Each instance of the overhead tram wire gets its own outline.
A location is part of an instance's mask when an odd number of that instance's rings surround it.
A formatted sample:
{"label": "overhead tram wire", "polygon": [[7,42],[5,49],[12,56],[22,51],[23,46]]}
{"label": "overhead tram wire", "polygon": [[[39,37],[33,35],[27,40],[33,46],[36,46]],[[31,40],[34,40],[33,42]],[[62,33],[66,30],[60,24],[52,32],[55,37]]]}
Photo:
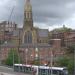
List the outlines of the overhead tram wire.
{"label": "overhead tram wire", "polygon": [[[19,31],[19,44],[18,44],[18,48],[17,48],[18,49],[18,62],[20,64],[20,54],[19,54],[19,47],[20,47],[20,31]],[[14,5],[11,11],[9,18],[8,18],[8,23],[11,20],[12,15],[14,11],[15,6]],[[13,59],[13,69],[14,69],[14,59]],[[20,67],[19,67],[19,72],[20,72]],[[13,54],[13,55],[15,55]],[[14,56],[13,56],[14,57]]]}
{"label": "overhead tram wire", "polygon": [[[13,14],[15,6],[12,7],[14,8],[12,8],[9,16],[7,22],[9,28],[10,23],[9,25],[9,23]],[[14,47],[13,49],[13,70],[14,68]],[[4,37],[4,42],[5,40],[5,35]],[[11,20],[11,22],[12,22],[12,21]],[[4,27],[4,29],[5,29],[5,28]],[[5,34],[5,31],[4,32]],[[9,38],[9,40],[10,40],[10,39]]]}
{"label": "overhead tram wire", "polygon": [[[8,17],[7,23],[9,27],[9,23],[8,23],[11,19],[15,6],[14,5]],[[6,40],[5,39],[5,24],[4,27],[4,44]]]}
{"label": "overhead tram wire", "polygon": [[[11,19],[15,6],[14,7],[13,5],[12,10],[10,10],[10,14],[9,14],[7,22],[9,28],[9,23]],[[5,25],[4,27],[4,44],[5,42]]]}
{"label": "overhead tram wire", "polygon": [[13,7],[8,18],[8,23],[10,21],[14,10],[15,6],[13,6]]}

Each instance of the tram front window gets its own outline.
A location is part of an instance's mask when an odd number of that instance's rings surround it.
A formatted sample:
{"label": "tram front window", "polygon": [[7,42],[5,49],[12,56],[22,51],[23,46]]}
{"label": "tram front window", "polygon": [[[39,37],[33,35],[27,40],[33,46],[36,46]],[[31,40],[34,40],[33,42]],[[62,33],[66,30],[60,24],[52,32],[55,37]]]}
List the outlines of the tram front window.
{"label": "tram front window", "polygon": [[63,70],[64,75],[68,75],[68,70],[64,69],[66,70]]}

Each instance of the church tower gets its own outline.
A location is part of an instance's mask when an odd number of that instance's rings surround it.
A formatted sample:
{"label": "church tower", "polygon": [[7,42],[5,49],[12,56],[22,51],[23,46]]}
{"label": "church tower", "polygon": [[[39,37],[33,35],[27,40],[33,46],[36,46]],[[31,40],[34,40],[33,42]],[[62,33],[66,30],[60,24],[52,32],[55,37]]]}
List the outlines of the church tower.
{"label": "church tower", "polygon": [[33,18],[32,13],[32,7],[30,1],[31,0],[26,0],[25,4],[24,13],[24,21],[23,30],[23,34],[22,43],[29,44],[35,43],[37,41],[36,38],[36,32],[33,26],[33,20],[32,16]]}
{"label": "church tower", "polygon": [[33,28],[33,24],[32,11],[32,7],[30,1],[31,0],[26,0],[25,4],[24,13],[24,23],[23,28],[25,29],[29,28],[32,29]]}

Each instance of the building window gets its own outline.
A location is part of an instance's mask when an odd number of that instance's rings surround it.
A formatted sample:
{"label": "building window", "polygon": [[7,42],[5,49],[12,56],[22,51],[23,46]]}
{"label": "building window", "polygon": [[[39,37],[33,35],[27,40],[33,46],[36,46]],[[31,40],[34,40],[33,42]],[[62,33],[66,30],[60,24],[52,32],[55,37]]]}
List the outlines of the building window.
{"label": "building window", "polygon": [[24,43],[32,43],[32,34],[29,30],[28,32],[26,32],[24,39]]}
{"label": "building window", "polygon": [[25,17],[27,20],[28,16],[28,12],[25,13]]}
{"label": "building window", "polygon": [[39,40],[39,43],[41,43],[41,40]]}

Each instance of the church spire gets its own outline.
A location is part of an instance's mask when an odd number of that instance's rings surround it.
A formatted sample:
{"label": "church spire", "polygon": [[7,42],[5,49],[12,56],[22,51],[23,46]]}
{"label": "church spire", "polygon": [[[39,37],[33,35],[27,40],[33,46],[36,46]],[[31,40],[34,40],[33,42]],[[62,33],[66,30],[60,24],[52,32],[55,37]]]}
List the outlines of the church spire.
{"label": "church spire", "polygon": [[30,0],[26,0],[26,3],[30,2]]}
{"label": "church spire", "polygon": [[32,12],[32,7],[30,1],[31,0],[26,0],[25,4],[24,15],[24,28],[28,28],[26,27],[32,28],[33,27],[33,23]]}
{"label": "church spire", "polygon": [[25,11],[32,11],[32,7],[30,1],[31,0],[26,0],[25,5]]}

